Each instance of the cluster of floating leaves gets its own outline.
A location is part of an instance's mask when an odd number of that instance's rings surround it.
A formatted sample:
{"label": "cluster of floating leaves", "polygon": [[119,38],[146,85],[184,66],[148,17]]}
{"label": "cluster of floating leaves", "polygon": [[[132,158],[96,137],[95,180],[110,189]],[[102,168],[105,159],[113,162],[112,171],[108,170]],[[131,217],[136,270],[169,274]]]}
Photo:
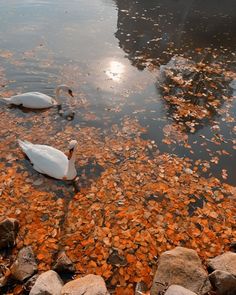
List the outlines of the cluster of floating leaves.
{"label": "cluster of floating leaves", "polygon": [[232,100],[231,91],[229,85],[232,80],[236,78],[235,72],[230,71],[226,71],[222,64],[217,62],[209,64],[202,61],[196,63],[189,59],[179,56],[173,56],[169,62],[169,63],[160,67],[160,76],[158,82],[158,84],[162,91],[163,97],[168,105],[171,116],[184,130],[194,133],[202,124],[219,114],[220,109],[226,101]]}
{"label": "cluster of floating leaves", "polygon": [[[94,272],[105,277],[111,285],[116,288],[116,294],[124,294],[124,289],[131,290],[126,294],[131,294],[135,283],[143,281],[150,286],[155,266],[155,258],[162,252],[175,246],[180,245],[196,249],[203,258],[211,257],[221,252],[234,236],[233,197],[235,193],[234,188],[222,183],[216,178],[205,179],[199,176],[197,166],[188,159],[183,159],[167,154],[159,154],[156,146],[152,142],[144,141],[136,136],[127,137],[127,133],[119,132],[106,139],[104,149],[109,151],[97,162],[106,169],[96,182],[89,187],[84,188],[76,195],[71,203],[67,221],[66,232],[63,241],[68,254],[77,264],[77,269],[81,274]],[[116,165],[111,166],[111,155],[115,155],[112,162],[117,161]],[[83,240],[82,244],[77,242]]]}
{"label": "cluster of floating leaves", "polygon": [[[210,165],[219,163],[219,155],[228,156],[228,151],[219,148],[219,154],[210,154],[210,161],[182,158],[172,154],[159,152],[158,147],[154,141],[143,139],[142,134],[146,131],[135,118],[139,111],[135,109],[133,117],[121,117],[119,126],[111,121],[106,111],[103,117],[89,110],[79,114],[85,122],[98,121],[107,121],[106,130],[62,120],[53,109],[38,113],[31,112],[22,114],[21,110],[8,108],[4,105],[1,111],[0,137],[4,139],[0,143],[0,168],[2,172],[0,176],[0,218],[7,216],[17,218],[20,222],[20,231],[12,258],[0,257],[2,265],[9,266],[17,253],[23,246],[32,245],[39,264],[39,272],[50,269],[58,252],[63,249],[76,265],[76,275],[80,276],[90,273],[99,274],[104,277],[110,289],[117,294],[133,294],[135,283],[143,281],[150,287],[156,267],[156,259],[160,253],[179,245],[195,249],[203,259],[220,254],[235,238],[235,188],[214,177],[203,177],[204,173],[210,169]],[[165,125],[163,129],[164,137],[163,142],[167,144],[183,142],[185,146],[189,148],[187,129],[194,134],[196,126],[216,113],[222,115],[227,122],[234,122],[228,111],[232,105],[230,94],[226,92],[224,86],[236,77],[232,72],[223,70],[218,64],[208,65],[202,62],[197,64],[182,58],[177,58],[174,71],[170,64],[161,68],[165,77],[161,85],[163,96],[175,121]],[[52,145],[66,152],[69,139],[76,139],[80,143],[77,153],[77,162],[79,179],[75,185],[76,192],[72,184],[53,180],[37,173],[24,157],[16,142],[17,138]],[[212,139],[203,138],[218,146],[225,140],[219,132],[219,123],[214,123],[211,128],[215,135]],[[0,68],[1,96],[11,96],[14,92],[4,87],[7,83],[3,69]],[[11,61],[15,65],[20,66],[9,51],[1,51],[0,56]],[[34,58],[35,52],[43,50],[40,45],[36,50],[23,53],[28,58]],[[109,109],[109,113],[119,111],[126,102],[126,95],[118,109]],[[81,79],[81,71],[69,70],[77,75],[72,82]],[[223,180],[227,179],[227,169],[222,169]],[[208,83],[206,87],[202,85],[203,80]],[[224,93],[220,98],[217,93]],[[45,60],[45,65],[51,64]],[[235,149],[236,142],[232,141]],[[141,91],[143,87],[139,85]]]}
{"label": "cluster of floating leaves", "polygon": [[[199,164],[187,158],[182,158],[166,153],[160,154],[154,141],[142,139],[141,135],[145,131],[136,120],[125,117],[119,126],[114,124],[105,130],[93,127],[72,126],[69,121],[59,130],[49,113],[54,111],[50,109],[44,113],[44,121],[36,114],[30,114],[31,125],[27,122],[27,118],[18,117],[10,108],[1,114],[0,137],[5,139],[0,142],[1,157],[0,168],[2,172],[0,178],[1,188],[0,218],[15,217],[20,221],[20,230],[13,256],[24,246],[32,245],[38,261],[40,272],[50,269],[58,251],[64,249],[76,266],[76,275],[80,276],[90,273],[99,274],[103,276],[111,290],[115,290],[115,294],[132,294],[136,283],[142,281],[150,287],[156,265],[156,259],[160,253],[175,246],[180,245],[196,249],[202,258],[212,257],[222,252],[235,237],[235,208],[234,204],[235,188],[221,182],[215,178],[205,178],[199,175]],[[74,192],[72,185],[50,179],[35,172],[17,146],[16,139],[22,136],[26,139],[50,144],[65,151],[70,138],[76,138],[80,144],[77,153],[78,181],[79,193]],[[2,263],[11,263],[3,258]],[[11,124],[6,127],[7,121]]]}
{"label": "cluster of floating leaves", "polygon": [[[228,173],[227,169],[231,169],[229,166],[218,164],[230,157],[233,159],[236,147],[234,122],[235,88],[234,84],[236,77],[235,72],[230,69],[226,62],[213,52],[208,51],[206,55],[200,54],[200,62],[195,62],[191,59],[180,56],[174,56],[166,65],[160,66],[159,76],[157,84],[162,93],[166,105],[166,109],[171,122],[163,127],[164,138],[162,140],[163,143],[177,147],[182,145],[192,154],[196,154],[195,143],[200,147],[205,147],[209,157],[205,157],[204,161],[200,161],[203,173],[215,168],[222,170],[217,174],[226,181],[233,172]],[[200,134],[190,139],[190,134],[196,134],[199,130],[208,125],[210,126],[204,134]],[[201,51],[201,48],[195,50]],[[204,61],[207,55],[208,59]],[[234,181],[231,175],[231,181]]]}

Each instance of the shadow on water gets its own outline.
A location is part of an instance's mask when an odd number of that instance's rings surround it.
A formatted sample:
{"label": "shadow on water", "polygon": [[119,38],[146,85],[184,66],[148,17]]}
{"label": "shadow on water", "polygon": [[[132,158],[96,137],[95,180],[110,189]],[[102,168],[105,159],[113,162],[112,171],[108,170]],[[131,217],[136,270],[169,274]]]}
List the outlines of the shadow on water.
{"label": "shadow on water", "polygon": [[30,113],[37,114],[39,115],[44,113],[45,111],[46,113],[46,109],[30,109],[25,107],[21,105],[18,106],[14,105],[10,105],[9,108],[10,109],[14,111],[16,111],[18,109],[21,111],[17,113],[20,114],[22,114],[22,112],[27,114]]}
{"label": "shadow on water", "polygon": [[126,53],[132,64],[142,71],[148,64],[158,65],[167,63],[174,54],[178,54],[187,53],[191,56],[196,56],[195,48],[203,48],[210,47],[216,49],[226,48],[228,50],[235,50],[236,38],[236,2],[231,0],[222,1],[209,0],[211,1],[195,0],[188,1],[184,0],[163,0],[157,1],[153,0],[147,1],[136,1],[115,0],[118,9],[117,32],[114,34],[119,41],[119,45]]}

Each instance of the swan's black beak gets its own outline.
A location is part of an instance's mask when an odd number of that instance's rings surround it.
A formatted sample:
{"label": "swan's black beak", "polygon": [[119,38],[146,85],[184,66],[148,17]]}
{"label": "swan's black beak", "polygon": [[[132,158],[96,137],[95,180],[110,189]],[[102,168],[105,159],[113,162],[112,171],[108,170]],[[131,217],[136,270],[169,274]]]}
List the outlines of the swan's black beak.
{"label": "swan's black beak", "polygon": [[70,90],[69,88],[68,93],[71,97],[74,97],[73,93],[71,89]]}

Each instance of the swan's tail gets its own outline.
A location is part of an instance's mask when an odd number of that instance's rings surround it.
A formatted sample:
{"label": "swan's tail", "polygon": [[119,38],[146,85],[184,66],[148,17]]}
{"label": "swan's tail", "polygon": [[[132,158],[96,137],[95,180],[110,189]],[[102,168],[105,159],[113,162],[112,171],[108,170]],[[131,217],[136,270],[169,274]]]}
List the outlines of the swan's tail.
{"label": "swan's tail", "polygon": [[6,98],[0,97],[0,101],[5,103],[9,104],[13,103],[11,101],[11,98]]}
{"label": "swan's tail", "polygon": [[24,152],[28,149],[31,144],[31,143],[25,140],[26,141],[23,141],[19,139],[18,138],[18,143],[20,147],[21,147]]}

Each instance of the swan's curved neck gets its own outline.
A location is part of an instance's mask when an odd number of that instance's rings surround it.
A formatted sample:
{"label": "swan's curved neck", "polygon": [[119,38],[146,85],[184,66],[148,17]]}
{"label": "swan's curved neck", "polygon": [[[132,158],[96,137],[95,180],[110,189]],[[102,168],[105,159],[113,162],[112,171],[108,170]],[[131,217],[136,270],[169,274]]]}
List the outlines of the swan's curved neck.
{"label": "swan's curved neck", "polygon": [[76,154],[76,147],[74,147],[73,150],[71,157],[69,161],[69,162],[73,162],[74,163],[75,162]]}
{"label": "swan's curved neck", "polygon": [[74,147],[71,157],[69,160],[68,166],[67,177],[72,176],[70,175],[74,175],[75,171],[75,167],[76,151],[76,147]]}
{"label": "swan's curved neck", "polygon": [[60,94],[60,93],[62,89],[59,85],[56,89],[56,93],[55,98],[59,106],[60,104],[61,106],[62,101],[61,103]]}

